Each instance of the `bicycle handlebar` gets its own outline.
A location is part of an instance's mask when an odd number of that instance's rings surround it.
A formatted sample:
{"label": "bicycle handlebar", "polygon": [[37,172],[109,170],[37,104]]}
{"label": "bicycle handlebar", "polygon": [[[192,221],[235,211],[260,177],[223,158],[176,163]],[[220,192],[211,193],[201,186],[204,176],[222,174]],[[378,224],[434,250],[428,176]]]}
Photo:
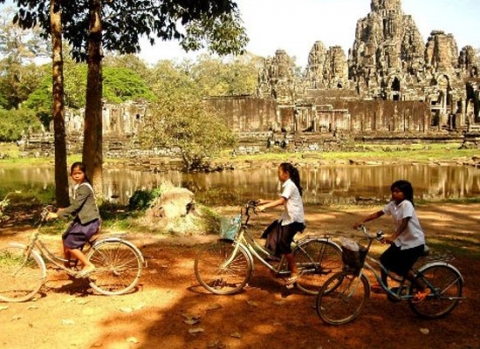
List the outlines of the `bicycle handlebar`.
{"label": "bicycle handlebar", "polygon": [[384,232],[380,230],[375,234],[369,234],[365,225],[361,224],[357,229],[358,230],[362,230],[362,231],[367,238],[372,240],[375,239],[378,241],[382,241],[384,238]]}

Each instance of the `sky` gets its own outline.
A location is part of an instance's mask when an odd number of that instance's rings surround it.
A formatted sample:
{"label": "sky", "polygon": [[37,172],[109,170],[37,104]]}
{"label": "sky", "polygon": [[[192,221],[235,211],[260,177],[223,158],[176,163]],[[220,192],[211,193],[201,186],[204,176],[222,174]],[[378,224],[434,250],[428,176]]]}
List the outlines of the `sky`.
{"label": "sky", "polygon": [[[347,55],[348,49],[352,47],[355,36],[356,23],[360,19],[366,17],[370,10],[371,0],[236,0],[250,41],[246,48],[249,53],[265,57],[274,56],[276,49],[283,49],[292,57],[296,58],[296,64],[302,67],[306,66],[310,50],[316,41],[321,41],[327,47],[337,45],[341,46]],[[479,0],[401,0],[403,12],[407,15],[411,15],[426,43],[432,30],[442,30],[446,33],[453,34],[459,50],[466,45],[470,45],[475,48],[480,48],[480,35]],[[142,46],[140,57],[148,63],[153,64],[162,59],[181,60],[185,58],[195,58],[196,54],[185,54],[175,41],[158,43],[153,47],[146,42]]]}

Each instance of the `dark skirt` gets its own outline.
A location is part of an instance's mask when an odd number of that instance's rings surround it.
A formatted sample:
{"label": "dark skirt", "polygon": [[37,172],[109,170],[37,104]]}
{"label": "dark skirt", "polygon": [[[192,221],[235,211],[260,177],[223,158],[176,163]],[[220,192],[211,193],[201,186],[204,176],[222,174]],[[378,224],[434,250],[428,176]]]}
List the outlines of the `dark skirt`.
{"label": "dark skirt", "polygon": [[288,254],[292,253],[291,245],[294,237],[297,232],[303,232],[306,226],[302,223],[295,222],[288,225],[282,226],[280,221],[276,220],[270,224],[264,232],[261,237],[266,239],[265,247],[269,250],[276,256],[280,256],[284,254]]}
{"label": "dark skirt", "polygon": [[100,223],[99,219],[92,221],[83,225],[77,219],[72,222],[68,228],[62,236],[64,246],[70,249],[80,249],[89,241],[91,237],[99,231]]}
{"label": "dark skirt", "polygon": [[410,269],[411,269],[420,256],[422,256],[424,249],[424,245],[418,246],[413,248],[407,249],[402,250],[393,243],[380,257],[380,261],[384,267],[388,270],[393,272],[403,277],[405,277]]}

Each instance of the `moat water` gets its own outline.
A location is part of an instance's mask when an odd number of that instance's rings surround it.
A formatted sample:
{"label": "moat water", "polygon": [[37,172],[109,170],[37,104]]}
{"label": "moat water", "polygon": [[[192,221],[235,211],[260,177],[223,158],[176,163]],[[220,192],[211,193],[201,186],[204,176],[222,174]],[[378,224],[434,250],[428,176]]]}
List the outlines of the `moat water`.
{"label": "moat water", "polygon": [[[384,166],[322,166],[317,168],[301,167],[301,176],[305,202],[317,204],[350,204],[360,202],[384,202],[390,198],[390,184],[397,179],[405,179],[411,181],[414,187],[416,199],[436,200],[449,199],[460,199],[480,197],[480,168],[465,166],[406,165]],[[179,172],[152,173],[126,169],[104,168],[104,193],[109,200],[116,203],[125,204],[136,190],[152,190],[165,181],[170,181],[175,185],[187,188],[195,193],[197,200],[209,205],[240,204],[249,199],[267,198],[275,198],[280,191],[276,168],[264,168],[206,173],[186,174]],[[27,168],[0,168],[1,188],[5,190],[51,190],[54,185],[54,168]]]}

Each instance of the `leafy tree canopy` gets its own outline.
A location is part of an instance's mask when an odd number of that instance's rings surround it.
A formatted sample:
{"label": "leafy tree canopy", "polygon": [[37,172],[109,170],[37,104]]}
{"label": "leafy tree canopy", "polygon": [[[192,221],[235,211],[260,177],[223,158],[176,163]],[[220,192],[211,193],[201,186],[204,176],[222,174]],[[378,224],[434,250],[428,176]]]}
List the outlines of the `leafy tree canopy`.
{"label": "leafy tree canopy", "polygon": [[22,134],[32,132],[39,132],[43,129],[37,117],[32,111],[28,110],[14,110],[16,109],[8,110],[0,109],[0,141],[5,142],[15,141],[21,138]]}
{"label": "leafy tree canopy", "polygon": [[148,88],[144,80],[134,71],[128,68],[110,67],[105,67],[103,70],[103,98],[111,103],[121,103],[130,100],[138,100],[151,101],[155,98],[153,94]]}
{"label": "leafy tree canopy", "polygon": [[[149,89],[146,83],[136,72],[126,68],[121,68],[105,67],[103,74],[104,78],[103,89],[103,95],[105,100],[110,103],[119,104],[131,100],[153,101],[154,95]],[[65,76],[64,80],[65,88],[65,106],[74,109],[79,109],[84,107],[85,103],[85,96],[87,69],[86,65],[81,63],[76,63],[68,58],[65,63]],[[40,87],[31,93],[22,107],[30,109],[35,111],[42,121],[43,125],[48,125],[51,120],[52,102],[52,95],[51,76],[45,75]],[[48,70],[48,64],[43,67]]]}
{"label": "leafy tree canopy", "polygon": [[40,38],[38,28],[34,28],[30,30],[23,30],[17,25],[12,24],[13,9],[8,8],[0,16],[0,106],[6,109],[18,108],[21,103],[26,100],[31,92],[38,87],[45,73],[45,71],[38,67],[35,63],[36,59],[46,57],[49,45],[44,40]]}
{"label": "leafy tree canopy", "polygon": [[[178,40],[185,50],[195,50],[205,47],[222,55],[230,53],[238,54],[242,53],[248,41],[236,3],[231,0],[208,0],[204,1],[176,0],[169,1],[159,0],[116,0],[102,2],[102,40],[104,49],[125,54],[136,53],[140,51],[140,38],[146,37],[153,46],[157,40]],[[61,1],[63,29],[63,36],[73,48],[72,53],[75,59],[85,61],[88,53],[89,0]],[[49,11],[50,1],[32,0],[14,0],[19,9],[13,21],[25,28],[29,28],[39,25],[44,29],[44,34],[47,38],[50,33]]]}
{"label": "leafy tree canopy", "polygon": [[199,94],[194,81],[188,76],[187,72],[177,69],[171,62],[165,61],[156,66],[158,76],[162,76],[154,88],[157,100],[150,108],[151,112],[145,118],[140,135],[143,146],[151,149],[156,147],[169,149],[180,154],[183,160],[186,170],[194,170],[201,166],[206,158],[213,156],[223,149],[234,145],[236,140],[234,136],[220,116],[205,103]]}

